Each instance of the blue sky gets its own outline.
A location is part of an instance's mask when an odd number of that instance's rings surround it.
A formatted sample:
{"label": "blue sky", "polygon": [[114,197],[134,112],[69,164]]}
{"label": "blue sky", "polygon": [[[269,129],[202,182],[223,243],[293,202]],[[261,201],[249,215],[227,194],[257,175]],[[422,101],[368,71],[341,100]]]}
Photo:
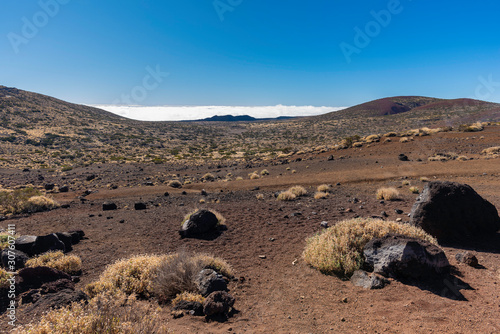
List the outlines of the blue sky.
{"label": "blue sky", "polygon": [[135,1],[43,0],[39,1],[3,1],[0,5],[0,84],[42,93],[73,102],[91,104],[270,106],[277,105],[348,106],[383,97],[401,95],[421,95],[446,98],[470,97],[500,102],[500,2],[491,0],[478,2],[405,0],[364,1],[326,0],[297,1],[229,0]]}

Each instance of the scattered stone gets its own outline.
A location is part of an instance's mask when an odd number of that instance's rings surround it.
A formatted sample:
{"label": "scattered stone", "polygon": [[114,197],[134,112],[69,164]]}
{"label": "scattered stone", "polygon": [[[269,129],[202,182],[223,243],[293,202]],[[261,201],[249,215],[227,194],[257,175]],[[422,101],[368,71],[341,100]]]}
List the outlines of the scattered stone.
{"label": "scattered stone", "polygon": [[166,197],[170,196],[169,192],[165,192],[164,195],[164,197]]}
{"label": "scattered stone", "polygon": [[154,186],[154,183],[150,181],[149,181],[144,184],[147,186]]}
{"label": "scattered stone", "polygon": [[48,184],[44,184],[44,189],[47,191],[53,190],[55,187],[56,186],[52,183],[46,183]]}
{"label": "scattered stone", "polygon": [[145,210],[147,209],[147,205],[145,203],[141,202],[138,202],[134,204],[134,209],[137,210]]}
{"label": "scattered stone", "polygon": [[327,160],[328,161],[333,161],[334,160],[334,156],[332,155],[330,155]]}
{"label": "scattered stone", "polygon": [[445,254],[439,247],[426,241],[401,235],[393,234],[389,234],[381,238],[375,238],[366,244],[363,251],[365,259],[366,266],[372,268],[374,272],[387,277],[400,278],[426,278],[435,276],[435,274],[440,274],[448,272],[450,266]]}
{"label": "scattered stone", "polygon": [[[191,314],[197,316],[202,316],[203,314],[203,306],[200,302],[192,301],[188,301],[182,300],[178,302],[177,302],[173,309],[175,311],[187,311]],[[193,311],[192,313],[188,311]],[[175,314],[174,317],[175,319]]]}
{"label": "scattered stone", "polygon": [[322,221],[320,224],[320,226],[324,228],[328,228],[329,227],[329,223],[326,221]]}
{"label": "scattered stone", "polygon": [[463,263],[472,267],[477,267],[479,264],[477,257],[471,253],[467,251],[465,252],[461,252],[456,254],[455,256],[456,260],[460,263]]}
{"label": "scattered stone", "polygon": [[217,217],[211,212],[207,210],[200,210],[191,215],[191,216],[183,225],[179,232],[182,237],[188,237],[206,233],[216,230],[218,222]]}
{"label": "scattered stone", "polygon": [[259,258],[261,259],[265,259],[268,257],[265,255],[259,255]]}
{"label": "scattered stone", "polygon": [[398,209],[396,209],[394,210],[396,214],[403,214],[404,212],[405,211]]}
{"label": "scattered stone", "polygon": [[201,295],[205,297],[213,292],[218,291],[227,291],[227,284],[222,275],[219,274],[215,271],[211,269],[204,269],[197,275],[195,279],[195,283]]}
{"label": "scattered stone", "polygon": [[59,188],[59,192],[64,193],[70,192],[69,191],[69,187],[65,185],[66,186],[63,186]]}
{"label": "scattered stone", "polygon": [[201,192],[202,197],[203,196],[207,196],[208,194],[205,189],[202,189]]}
{"label": "scattered stone", "polygon": [[224,291],[217,291],[209,295],[205,300],[203,304],[203,312],[206,316],[221,315],[227,315],[230,311],[234,304],[235,300],[230,294]]}
{"label": "scattered stone", "polygon": [[[3,267],[9,269],[6,271],[16,271],[20,269],[24,268],[26,262],[29,258],[29,256],[25,253],[17,249],[9,250],[11,249],[6,248],[1,251],[1,263]],[[14,261],[12,262],[9,265],[9,261]],[[11,268],[12,263],[14,268]]]}
{"label": "scattered stone", "polygon": [[70,208],[70,204],[69,204],[65,203],[67,204],[63,204],[62,203],[61,208],[66,209]]}
{"label": "scattered stone", "polygon": [[387,215],[386,211],[382,211],[381,214],[381,216],[386,217],[388,217],[388,213]]}
{"label": "scattered stone", "polygon": [[478,194],[468,185],[445,181],[433,181],[426,184],[421,194],[413,206],[410,216],[410,223],[419,226],[442,242],[467,242],[471,237],[489,234],[495,234],[500,228],[500,218],[496,208],[491,203],[484,199]]}
{"label": "scattered stone", "polygon": [[186,191],[182,191],[181,195],[182,194],[183,195],[187,195],[187,192]]}
{"label": "scattered stone", "polygon": [[398,159],[401,161],[409,161],[408,155],[407,157],[405,154],[399,154]]}
{"label": "scattered stone", "polygon": [[103,211],[110,211],[117,210],[117,205],[113,202],[107,202],[103,203],[102,207]]}
{"label": "scattered stone", "polygon": [[396,222],[401,222],[404,220],[402,218],[398,218],[397,217]]}
{"label": "scattered stone", "polygon": [[94,180],[97,176],[94,174],[90,174],[92,175],[88,175],[86,178],[86,181],[90,181]]}
{"label": "scattered stone", "polygon": [[375,273],[369,273],[363,270],[356,270],[350,280],[353,285],[361,287],[365,289],[381,289],[387,285],[389,281],[382,276]]}

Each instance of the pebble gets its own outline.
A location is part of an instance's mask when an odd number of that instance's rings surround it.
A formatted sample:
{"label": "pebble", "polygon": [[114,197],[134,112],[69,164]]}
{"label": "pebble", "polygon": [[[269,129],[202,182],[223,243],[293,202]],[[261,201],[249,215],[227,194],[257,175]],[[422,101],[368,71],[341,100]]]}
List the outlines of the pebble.
{"label": "pebble", "polygon": [[259,258],[261,259],[265,259],[268,257],[265,255],[259,255]]}

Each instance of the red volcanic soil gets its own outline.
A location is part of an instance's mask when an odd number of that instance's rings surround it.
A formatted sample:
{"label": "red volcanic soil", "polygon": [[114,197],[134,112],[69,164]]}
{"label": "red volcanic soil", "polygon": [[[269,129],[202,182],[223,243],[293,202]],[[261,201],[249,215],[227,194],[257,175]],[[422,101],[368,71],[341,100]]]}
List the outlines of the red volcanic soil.
{"label": "red volcanic soil", "polygon": [[[87,237],[71,251],[83,259],[83,273],[79,287],[97,279],[107,265],[118,259],[137,254],[174,252],[181,250],[210,253],[224,258],[235,268],[237,278],[245,279],[229,283],[230,293],[236,297],[236,312],[227,322],[207,321],[201,317],[186,316],[173,320],[168,306],[164,307],[164,319],[175,333],[494,333],[500,333],[500,234],[474,241],[468,247],[479,259],[481,270],[457,263],[454,256],[463,248],[447,246],[443,247],[451,264],[456,267],[456,280],[436,282],[437,288],[411,286],[395,281],[382,290],[364,290],[336,277],[324,275],[305,264],[301,257],[306,238],[321,229],[320,223],[327,220],[331,226],[341,220],[357,216],[368,217],[386,212],[391,220],[401,218],[405,221],[416,196],[409,191],[403,180],[422,189],[424,184],[419,177],[468,183],[482,196],[500,209],[500,159],[483,159],[479,153],[485,148],[500,145],[500,127],[488,127],[481,133],[441,133],[425,137],[417,137],[411,143],[375,143],[368,147],[294,157],[303,159],[278,166],[265,161],[251,166],[240,165],[177,169],[163,165],[138,166],[113,164],[72,171],[72,178],[96,172],[101,181],[83,204],[77,197],[83,190],[53,196],[62,203],[68,203],[71,207],[2,222],[1,227],[14,222],[18,233],[38,235],[74,229],[83,229]],[[225,216],[228,230],[213,240],[181,239],[177,233],[183,216],[193,208],[214,208]],[[187,175],[202,175],[207,172],[220,175],[244,176],[246,180],[225,182],[195,183],[175,190],[164,185],[140,186],[145,180],[165,171]],[[304,185],[309,195],[293,202],[277,202],[273,194],[292,185]],[[402,201],[380,203],[374,196],[380,186],[398,186],[402,196]],[[454,152],[474,159],[466,161],[428,162],[426,158],[440,152]],[[322,183],[333,184],[333,193],[328,199],[314,200],[315,188]],[[4,180],[7,184],[22,184],[30,177],[13,173]],[[271,173],[260,180],[249,180],[247,173],[265,168]],[[102,202],[113,199],[119,210],[102,212]],[[148,210],[134,211],[133,207],[138,200],[147,203]],[[46,175],[46,180],[62,184],[61,176]],[[22,324],[32,320],[21,311],[18,316]],[[407,154],[411,161],[404,162],[397,160],[400,153]],[[110,182],[121,186],[112,191],[105,186]],[[264,193],[264,200],[256,200],[257,193]],[[326,161],[329,154],[336,156],[334,161]],[[209,195],[201,196],[200,190],[205,188]],[[395,209],[403,210],[403,214],[395,214]],[[200,204],[202,197],[207,203]],[[461,295],[464,300],[455,300]]]}

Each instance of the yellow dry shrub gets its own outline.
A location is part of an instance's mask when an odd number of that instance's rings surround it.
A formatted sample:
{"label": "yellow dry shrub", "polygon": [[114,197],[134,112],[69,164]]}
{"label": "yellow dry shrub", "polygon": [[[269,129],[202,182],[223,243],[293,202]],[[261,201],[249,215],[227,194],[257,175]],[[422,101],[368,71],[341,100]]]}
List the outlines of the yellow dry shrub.
{"label": "yellow dry shrub", "polygon": [[270,174],[268,170],[266,169],[263,170],[259,173],[263,176],[268,175]]}
{"label": "yellow dry shrub", "polygon": [[370,135],[365,138],[364,137],[364,141],[368,143],[379,142],[380,140],[380,135],[374,134],[372,135]]}
{"label": "yellow dry shrub", "polygon": [[329,185],[327,184],[322,184],[317,187],[317,191],[320,192],[330,192],[331,189]]}
{"label": "yellow dry shrub", "polygon": [[363,146],[363,142],[354,142],[352,145],[352,147],[359,148],[357,147],[361,147]]}
{"label": "yellow dry shrub", "polygon": [[260,193],[256,195],[257,200],[264,200],[264,194]]}
{"label": "yellow dry shrub", "polygon": [[82,268],[82,263],[81,258],[75,255],[66,255],[61,251],[57,251],[53,252],[49,252],[45,253],[33,258],[29,259],[26,263],[26,267],[31,267],[44,266],[60,270],[67,273],[71,275],[76,275],[80,273]]}
{"label": "yellow dry shrub", "polygon": [[158,268],[162,262],[169,261],[172,255],[140,255],[125,259],[119,260],[108,266],[97,281],[87,285],[85,289],[87,294],[92,297],[104,292],[118,293],[122,292],[128,295],[134,294],[142,298],[150,298],[153,294],[153,280],[156,274]]}
{"label": "yellow dry shrub", "polygon": [[174,307],[179,303],[183,301],[188,302],[197,302],[201,304],[205,301],[205,299],[202,295],[189,292],[184,292],[182,293],[177,295],[172,301],[172,307]]}
{"label": "yellow dry shrub", "polygon": [[411,140],[407,137],[403,137],[399,139],[400,143],[406,143],[410,141]]}
{"label": "yellow dry shrub", "polygon": [[303,196],[305,196],[307,194],[307,190],[304,187],[300,186],[294,186],[288,189],[288,191],[289,191],[294,194],[294,195],[298,197]]}
{"label": "yellow dry shrub", "polygon": [[109,294],[101,294],[91,299],[86,305],[84,302],[74,303],[69,306],[49,311],[41,316],[37,322],[30,324],[18,327],[11,333],[20,334],[93,334],[99,333],[114,334],[144,334],[148,333],[161,334],[172,333],[166,326],[164,319],[161,318],[159,310],[149,303],[138,301],[131,297],[120,294],[111,295]]}
{"label": "yellow dry shrub", "polygon": [[258,179],[260,178],[259,174],[256,172],[252,172],[254,173],[249,173],[248,175],[251,180]]}
{"label": "yellow dry shrub", "polygon": [[329,195],[329,193],[325,192],[316,192],[314,196],[315,199],[324,199],[328,197]]}
{"label": "yellow dry shrub", "polygon": [[484,149],[481,153],[481,154],[488,155],[493,155],[500,154],[500,146],[495,146],[497,147],[491,147]]}
{"label": "yellow dry shrub", "polygon": [[206,173],[202,178],[203,182],[204,181],[210,182],[215,180],[215,176],[214,175],[210,173]]}
{"label": "yellow dry shrub", "polygon": [[295,194],[288,190],[280,193],[277,198],[278,201],[292,201],[296,199],[297,197]]}
{"label": "yellow dry shrub", "polygon": [[363,258],[362,251],[365,245],[372,239],[382,237],[390,233],[400,234],[421,239],[437,244],[436,240],[420,228],[407,224],[401,224],[396,222],[370,218],[357,218],[343,221],[342,221],[328,229],[322,231],[311,237],[306,240],[306,246],[302,256],[308,264],[325,274],[331,275],[333,274],[343,278],[347,278],[351,276],[353,272],[361,267],[363,263]]}
{"label": "yellow dry shrub", "polygon": [[409,191],[414,194],[419,194],[420,191],[418,187],[414,186],[413,186],[409,188]]}
{"label": "yellow dry shrub", "polygon": [[380,200],[385,200],[392,201],[400,199],[400,195],[397,189],[393,188],[394,187],[390,187],[388,188],[380,188],[378,189],[376,194],[376,198]]}
{"label": "yellow dry shrub", "polygon": [[168,182],[168,186],[172,187],[173,188],[182,188],[182,183],[178,180],[172,180]]}

